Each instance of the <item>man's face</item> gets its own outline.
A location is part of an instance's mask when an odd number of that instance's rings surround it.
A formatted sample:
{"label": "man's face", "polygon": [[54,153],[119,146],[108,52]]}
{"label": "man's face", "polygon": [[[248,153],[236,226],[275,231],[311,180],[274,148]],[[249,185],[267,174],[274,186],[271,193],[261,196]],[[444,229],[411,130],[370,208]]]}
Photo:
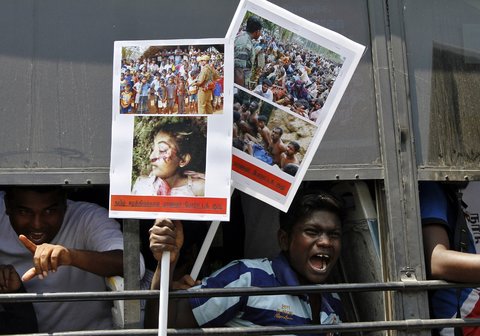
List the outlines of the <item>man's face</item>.
{"label": "man's face", "polygon": [[280,229],[279,236],[279,240],[282,251],[286,252],[290,263],[292,267],[297,273],[301,284],[315,284],[324,283],[339,257],[341,249],[341,223],[339,218],[334,214],[330,212],[321,210],[322,211],[315,211],[305,218],[294,225],[290,235]]}
{"label": "man's face", "polygon": [[272,132],[271,136],[273,141],[279,140],[281,136],[281,133],[279,129],[273,129]]}
{"label": "man's face", "polygon": [[262,90],[265,94],[269,88],[268,85],[264,84],[262,84]]}
{"label": "man's face", "polygon": [[296,152],[294,145],[290,144],[288,144],[287,147],[287,155],[294,155]]}
{"label": "man's face", "polygon": [[49,192],[41,193],[35,191],[14,189],[11,193],[11,198],[5,199],[6,207],[6,212],[10,219],[12,227],[18,235],[23,234],[34,243],[38,245],[51,242],[61,228],[66,209],[66,202],[62,192],[57,190]]}

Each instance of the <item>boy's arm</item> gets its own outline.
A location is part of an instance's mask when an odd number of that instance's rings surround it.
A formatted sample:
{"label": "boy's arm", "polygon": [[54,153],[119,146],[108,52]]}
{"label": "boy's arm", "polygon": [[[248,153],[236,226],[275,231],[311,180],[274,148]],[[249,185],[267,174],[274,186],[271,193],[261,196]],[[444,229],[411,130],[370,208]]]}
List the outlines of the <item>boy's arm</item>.
{"label": "boy's arm", "polygon": [[[172,282],[173,272],[179,257],[179,253],[184,241],[183,228],[182,223],[177,221],[173,222],[167,219],[157,219],[150,231],[150,248],[156,260],[158,261],[154,276],[152,280],[151,289],[156,290],[160,289],[161,263],[161,258],[164,251],[170,251],[170,264],[169,287],[172,288]],[[168,306],[168,326],[178,328],[191,328],[198,327],[187,299],[170,299]],[[145,316],[145,328],[158,328],[158,315],[159,303],[157,299],[147,301]]]}
{"label": "boy's arm", "polygon": [[[168,326],[175,328],[197,328],[198,325],[195,319],[190,305],[187,299],[169,299],[168,308]],[[153,329],[154,328],[158,328],[159,299],[153,299],[151,300],[147,300],[145,311],[145,328]],[[157,267],[152,282],[151,289],[156,290],[160,289],[161,262],[158,262]],[[169,288],[171,288],[172,283],[171,274],[173,274],[173,268],[170,271],[170,281]]]}

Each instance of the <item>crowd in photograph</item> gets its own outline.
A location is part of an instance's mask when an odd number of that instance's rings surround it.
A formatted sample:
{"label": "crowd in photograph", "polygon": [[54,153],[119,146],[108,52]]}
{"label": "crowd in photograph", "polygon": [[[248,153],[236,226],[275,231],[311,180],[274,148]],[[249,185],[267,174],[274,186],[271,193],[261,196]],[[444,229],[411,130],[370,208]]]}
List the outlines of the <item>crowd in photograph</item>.
{"label": "crowd in photograph", "polygon": [[[235,46],[235,82],[258,94],[268,100],[286,107],[300,115],[319,124],[325,116],[322,109],[342,66],[339,56],[329,57],[325,54],[314,50],[305,46],[312,44],[297,38],[286,38],[281,40],[273,35],[267,28],[267,24],[259,18],[251,16],[237,35]],[[273,30],[279,32],[278,28]]]}
{"label": "crowd in photograph", "polygon": [[194,46],[178,47],[173,48],[157,47],[150,47],[141,56],[134,59],[126,57],[122,60],[120,78],[120,114],[210,114],[223,109],[223,54],[214,47],[205,46],[204,50]]}
{"label": "crowd in photograph", "polygon": [[284,139],[284,129],[280,126],[269,127],[269,120],[273,110],[272,105],[266,104],[257,98],[244,94],[235,94],[233,108],[233,147],[238,149],[272,166],[279,168],[289,175],[295,176],[300,164],[299,154],[300,154],[300,145],[297,141]]}

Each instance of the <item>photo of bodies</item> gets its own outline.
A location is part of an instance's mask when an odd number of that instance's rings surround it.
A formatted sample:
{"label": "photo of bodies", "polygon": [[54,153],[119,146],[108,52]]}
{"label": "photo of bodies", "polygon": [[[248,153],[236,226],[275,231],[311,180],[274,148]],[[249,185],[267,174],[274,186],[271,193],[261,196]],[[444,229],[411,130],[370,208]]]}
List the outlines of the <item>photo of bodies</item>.
{"label": "photo of bodies", "polygon": [[154,117],[142,116],[136,116],[134,122],[132,182],[131,195],[168,196],[205,196],[205,180],[207,133],[207,117],[192,117],[158,116]]}
{"label": "photo of bodies", "polygon": [[281,108],[290,110],[304,118],[320,124],[326,116],[326,112],[322,113],[322,109],[343,65],[344,59],[341,55],[257,15],[247,11],[237,33],[234,44],[234,83],[248,91],[252,91]]}
{"label": "photo of bodies", "polygon": [[233,114],[233,147],[252,156],[257,159],[292,176],[295,176],[317,129],[315,125],[298,117],[297,115],[284,111],[269,103],[243,91],[239,91],[234,97]]}
{"label": "photo of bodies", "polygon": [[224,86],[224,45],[201,45],[151,46],[139,45],[122,47],[120,74],[120,114],[163,114],[172,115],[195,114],[214,114],[223,113]]}

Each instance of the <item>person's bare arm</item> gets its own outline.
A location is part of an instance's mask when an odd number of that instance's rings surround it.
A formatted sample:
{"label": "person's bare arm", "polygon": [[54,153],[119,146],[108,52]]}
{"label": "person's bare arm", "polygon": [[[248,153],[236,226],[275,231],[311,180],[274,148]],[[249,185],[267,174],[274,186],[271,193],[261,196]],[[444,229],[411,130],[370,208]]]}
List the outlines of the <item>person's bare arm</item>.
{"label": "person's bare arm", "polygon": [[[173,222],[167,219],[157,219],[150,230],[150,248],[153,254],[154,258],[158,261],[156,270],[152,280],[151,289],[156,290],[160,289],[161,265],[161,258],[164,251],[170,251],[170,265],[169,288],[172,288],[172,277],[175,266],[178,260],[180,250],[184,242],[183,227],[181,223],[177,221]],[[168,306],[168,326],[178,328],[190,328],[199,327],[193,315],[190,305],[186,299],[180,299],[176,300],[170,299]],[[158,315],[159,303],[157,299],[147,301],[145,313],[145,328],[158,328]]]}
{"label": "person's bare arm", "polygon": [[282,168],[283,169],[286,164],[285,161],[286,163],[286,156],[285,152],[282,152],[280,156],[281,160],[280,158],[280,168]]}
{"label": "person's bare arm", "polygon": [[424,251],[425,251],[427,271],[433,279],[439,279],[457,282],[480,282],[480,255],[460,252],[450,249],[448,234],[446,228],[439,224],[430,224],[423,227],[423,231]]}
{"label": "person's bare arm", "polygon": [[110,276],[123,275],[123,250],[114,250],[101,252],[84,250],[70,249],[61,245],[46,244],[36,245],[23,235],[19,235],[19,239],[24,245],[33,255],[33,267],[23,274],[22,280],[27,281],[32,279],[37,275],[41,278],[48,276],[48,272],[56,272],[59,266],[73,266],[98,275],[106,277]]}
{"label": "person's bare arm", "polygon": [[260,130],[260,133],[264,142],[265,146],[268,147],[272,144],[271,135],[270,131],[265,127],[264,128]]}

